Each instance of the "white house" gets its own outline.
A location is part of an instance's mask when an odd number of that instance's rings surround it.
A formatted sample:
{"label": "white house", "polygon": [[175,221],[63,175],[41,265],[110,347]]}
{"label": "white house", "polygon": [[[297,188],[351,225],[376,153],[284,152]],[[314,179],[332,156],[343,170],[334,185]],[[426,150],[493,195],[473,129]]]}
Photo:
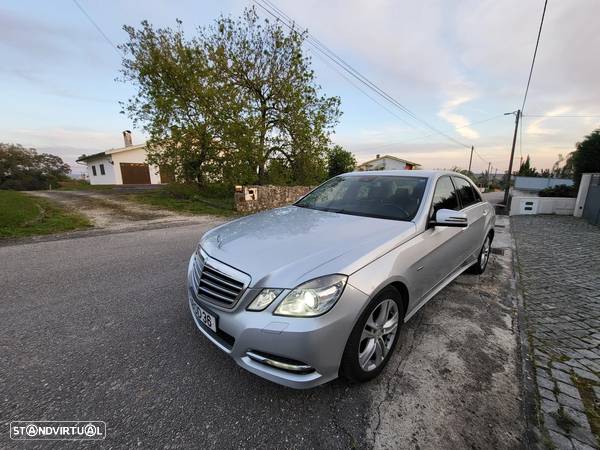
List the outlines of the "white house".
{"label": "white house", "polygon": [[132,145],[131,131],[127,130],[123,132],[125,147],[113,149],[90,155],[81,156],[76,162],[86,165],[90,184],[95,185],[152,184],[167,183],[173,181],[171,175],[166,171],[161,175],[159,167],[146,164],[146,144]]}
{"label": "white house", "polygon": [[421,165],[390,155],[383,155],[385,156],[376,155],[376,158],[363,163],[357,166],[356,170],[359,171],[386,170],[412,170],[419,169]]}

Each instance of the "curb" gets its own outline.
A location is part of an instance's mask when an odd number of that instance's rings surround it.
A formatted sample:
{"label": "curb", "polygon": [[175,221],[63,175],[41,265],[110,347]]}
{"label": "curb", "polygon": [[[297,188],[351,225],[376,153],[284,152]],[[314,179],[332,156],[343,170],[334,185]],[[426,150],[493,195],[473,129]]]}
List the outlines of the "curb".
{"label": "curb", "polygon": [[520,276],[518,268],[518,257],[516,243],[511,229],[510,237],[510,241],[512,252],[512,271],[511,288],[509,294],[512,298],[517,308],[517,340],[519,355],[522,363],[518,365],[521,382],[522,400],[522,413],[526,423],[523,439],[524,447],[528,449],[540,449],[544,447],[541,444],[541,426],[538,413],[537,400],[537,389],[534,382],[535,376],[535,372],[531,357],[531,351],[527,331],[527,318],[525,313],[524,300],[520,287]]}

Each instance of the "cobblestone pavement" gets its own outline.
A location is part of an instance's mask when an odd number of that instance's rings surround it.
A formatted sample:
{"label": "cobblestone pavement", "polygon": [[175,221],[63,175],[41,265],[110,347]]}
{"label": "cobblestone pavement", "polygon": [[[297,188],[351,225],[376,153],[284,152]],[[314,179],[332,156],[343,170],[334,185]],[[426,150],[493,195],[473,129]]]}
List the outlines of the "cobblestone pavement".
{"label": "cobblestone pavement", "polygon": [[580,219],[568,216],[513,216],[511,222],[516,245],[521,288],[523,294],[528,333],[535,367],[538,397],[539,416],[543,425],[543,445],[563,449],[579,449],[600,448],[600,229]]}

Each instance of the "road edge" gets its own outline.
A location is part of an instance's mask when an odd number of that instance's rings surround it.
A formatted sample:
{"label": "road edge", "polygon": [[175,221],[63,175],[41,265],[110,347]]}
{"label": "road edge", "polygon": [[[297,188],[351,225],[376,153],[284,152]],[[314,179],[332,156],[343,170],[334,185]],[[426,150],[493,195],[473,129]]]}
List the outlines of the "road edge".
{"label": "road edge", "polygon": [[518,256],[516,244],[512,231],[512,228],[509,219],[510,241],[512,252],[512,273],[511,286],[509,294],[513,299],[517,309],[516,320],[517,318],[517,345],[520,359],[519,370],[519,376],[521,380],[522,403],[522,413],[525,420],[525,428],[523,440],[526,449],[539,449],[543,448],[541,444],[541,430],[536,399],[537,397],[537,390],[534,381],[535,373],[531,356],[531,350],[527,330],[527,317],[525,312],[524,299],[521,288],[521,282],[518,264]]}
{"label": "road edge", "polygon": [[108,235],[160,229],[197,225],[209,225],[216,226],[226,221],[216,217],[210,220],[191,220],[169,221],[147,224],[135,225],[117,229],[111,228],[102,228],[82,230],[25,237],[11,238],[0,239],[0,247],[6,247],[64,240],[76,239]]}

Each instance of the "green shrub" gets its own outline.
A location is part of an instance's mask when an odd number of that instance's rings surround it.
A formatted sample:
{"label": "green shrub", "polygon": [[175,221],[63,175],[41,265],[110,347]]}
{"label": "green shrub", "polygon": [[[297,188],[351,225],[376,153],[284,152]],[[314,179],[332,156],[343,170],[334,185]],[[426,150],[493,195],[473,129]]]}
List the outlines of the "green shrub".
{"label": "green shrub", "polygon": [[205,198],[233,198],[234,191],[233,188],[227,185],[214,183],[215,184],[208,184],[200,188],[197,184],[191,183],[171,183],[162,188],[162,192],[168,196],[177,199],[195,199],[200,197]]}
{"label": "green shrub", "polygon": [[199,194],[200,190],[196,184],[171,183],[166,185],[163,189],[164,193],[173,198],[180,199],[189,199]]}
{"label": "green shrub", "polygon": [[562,185],[558,185],[553,187],[549,187],[540,191],[538,195],[541,197],[566,197],[573,198],[577,197],[577,187],[573,186],[564,185],[564,184]]}

